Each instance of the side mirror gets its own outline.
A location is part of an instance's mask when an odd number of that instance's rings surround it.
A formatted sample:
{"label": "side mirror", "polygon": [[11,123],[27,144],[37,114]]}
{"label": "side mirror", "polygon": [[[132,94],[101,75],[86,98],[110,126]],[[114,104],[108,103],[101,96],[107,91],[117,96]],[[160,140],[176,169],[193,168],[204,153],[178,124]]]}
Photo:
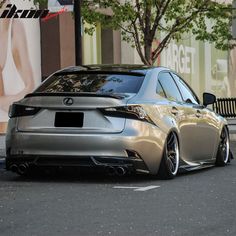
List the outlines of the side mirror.
{"label": "side mirror", "polygon": [[206,106],[212,104],[216,102],[216,96],[210,93],[203,93],[203,105]]}

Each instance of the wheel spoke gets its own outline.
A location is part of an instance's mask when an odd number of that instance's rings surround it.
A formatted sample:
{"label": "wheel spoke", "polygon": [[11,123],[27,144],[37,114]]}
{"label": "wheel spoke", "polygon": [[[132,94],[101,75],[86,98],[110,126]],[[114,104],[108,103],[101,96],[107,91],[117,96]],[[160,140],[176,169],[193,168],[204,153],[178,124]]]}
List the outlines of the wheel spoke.
{"label": "wheel spoke", "polygon": [[167,142],[167,145],[170,146],[173,144],[175,138],[174,135],[171,135]]}
{"label": "wheel spoke", "polygon": [[175,167],[173,163],[169,157],[168,160],[168,164],[170,168],[170,169],[173,173],[175,169]]}
{"label": "wheel spoke", "polygon": [[173,164],[176,164],[176,161],[175,156],[169,156],[169,157]]}
{"label": "wheel spoke", "polygon": [[175,156],[176,155],[176,151],[174,150],[169,150],[168,153],[169,156]]}
{"label": "wheel spoke", "polygon": [[168,138],[167,142],[166,151],[167,163],[168,167],[172,174],[176,174],[178,169],[179,162],[178,145],[178,141],[176,135],[172,133]]}

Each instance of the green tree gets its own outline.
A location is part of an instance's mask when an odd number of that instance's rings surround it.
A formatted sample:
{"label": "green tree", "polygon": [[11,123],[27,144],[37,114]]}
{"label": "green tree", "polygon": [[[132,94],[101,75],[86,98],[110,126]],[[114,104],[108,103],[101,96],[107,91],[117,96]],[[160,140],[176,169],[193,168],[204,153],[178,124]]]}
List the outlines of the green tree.
{"label": "green tree", "polygon": [[[219,3],[224,1],[208,0],[92,0],[82,0],[82,13],[83,21],[90,24],[90,28],[85,28],[85,32],[91,34],[93,33],[98,22],[105,28],[111,28],[115,30],[121,29],[122,39],[131,44],[137,51],[143,63],[150,66],[154,63],[165,47],[167,47],[171,40],[179,40],[183,37],[185,33],[192,33],[197,40],[207,41],[214,44],[217,49],[226,50],[235,46],[230,28],[232,23],[232,18],[233,12],[231,4]],[[153,49],[153,41],[158,38],[159,44]],[[104,8],[111,12],[109,15],[105,14]],[[38,2],[48,0],[34,0]]]}

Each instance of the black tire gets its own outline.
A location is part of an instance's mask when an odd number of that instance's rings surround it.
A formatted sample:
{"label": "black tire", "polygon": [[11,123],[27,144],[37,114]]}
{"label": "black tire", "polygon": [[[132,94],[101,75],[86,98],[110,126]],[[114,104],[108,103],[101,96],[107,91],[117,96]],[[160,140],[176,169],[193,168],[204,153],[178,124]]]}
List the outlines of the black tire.
{"label": "black tire", "polygon": [[220,137],[220,142],[218,148],[216,159],[215,165],[218,166],[225,166],[229,161],[230,163],[230,157],[229,140],[229,133],[227,127],[223,127]]}
{"label": "black tire", "polygon": [[171,132],[168,136],[166,140],[164,150],[162,159],[160,165],[158,173],[158,177],[162,179],[173,179],[176,175],[178,171],[179,165],[179,146],[178,139],[176,134],[177,133]]}

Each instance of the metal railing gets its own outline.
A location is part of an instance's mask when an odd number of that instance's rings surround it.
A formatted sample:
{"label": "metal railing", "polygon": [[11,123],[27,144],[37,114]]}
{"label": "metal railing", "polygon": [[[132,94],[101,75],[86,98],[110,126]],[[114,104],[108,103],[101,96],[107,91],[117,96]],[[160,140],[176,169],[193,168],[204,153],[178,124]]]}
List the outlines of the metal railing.
{"label": "metal railing", "polygon": [[226,118],[235,118],[236,116],[236,98],[217,98],[217,100],[213,105],[212,107],[215,112]]}

